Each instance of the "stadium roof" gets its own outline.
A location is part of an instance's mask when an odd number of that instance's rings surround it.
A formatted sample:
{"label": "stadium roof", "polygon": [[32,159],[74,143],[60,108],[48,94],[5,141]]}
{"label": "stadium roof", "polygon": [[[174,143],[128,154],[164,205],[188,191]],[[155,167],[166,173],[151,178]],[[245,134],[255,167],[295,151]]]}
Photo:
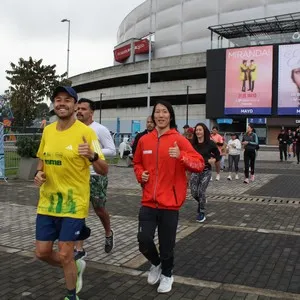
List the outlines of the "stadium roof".
{"label": "stadium roof", "polygon": [[211,32],[229,40],[240,38],[256,38],[260,39],[262,38],[266,40],[271,39],[274,34],[285,34],[292,33],[300,31],[300,12],[295,12],[297,13],[293,13],[275,16],[256,19],[246,21],[242,21],[220,25],[211,26],[207,28],[212,31]]}

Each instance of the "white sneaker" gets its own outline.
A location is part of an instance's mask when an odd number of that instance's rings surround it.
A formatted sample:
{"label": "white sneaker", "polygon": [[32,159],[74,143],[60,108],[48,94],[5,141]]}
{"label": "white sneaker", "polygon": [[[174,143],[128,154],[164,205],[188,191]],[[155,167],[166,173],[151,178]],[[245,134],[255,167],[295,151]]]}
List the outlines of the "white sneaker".
{"label": "white sneaker", "polygon": [[245,178],[244,182],[245,184],[249,184],[249,179],[247,178]]}
{"label": "white sneaker", "polygon": [[236,181],[237,180],[239,179],[239,175],[237,173],[235,176]]}
{"label": "white sneaker", "polygon": [[232,179],[231,175],[230,175],[226,178],[231,181]]}
{"label": "white sneaker", "polygon": [[251,181],[253,182],[255,179],[255,175],[251,175]]}
{"label": "white sneaker", "polygon": [[213,181],[213,179],[211,175],[210,181]]}
{"label": "white sneaker", "polygon": [[76,289],[76,293],[79,293],[81,291],[83,284],[83,278],[82,278],[84,270],[85,270],[86,266],[86,262],[84,260],[80,259],[79,259],[75,261],[77,268],[77,274]]}
{"label": "white sneaker", "polygon": [[220,179],[220,174],[217,174],[216,177],[216,181],[219,181]]}
{"label": "white sneaker", "polygon": [[148,275],[148,284],[152,285],[156,284],[159,280],[161,275],[161,264],[160,264],[157,266],[151,265]]}
{"label": "white sneaker", "polygon": [[173,276],[169,277],[162,275],[161,275],[160,279],[160,283],[157,290],[158,293],[167,293],[171,291],[172,289],[172,285],[174,280]]}

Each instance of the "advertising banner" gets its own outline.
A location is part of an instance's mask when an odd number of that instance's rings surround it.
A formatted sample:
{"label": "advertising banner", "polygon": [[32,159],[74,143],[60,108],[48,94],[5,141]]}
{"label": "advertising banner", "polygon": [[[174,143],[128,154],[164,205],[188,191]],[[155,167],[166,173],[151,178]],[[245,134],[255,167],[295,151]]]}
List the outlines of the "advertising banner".
{"label": "advertising banner", "polygon": [[[120,62],[122,62],[129,58],[131,54],[131,43],[129,43],[114,50],[114,55],[115,61]],[[142,39],[144,40],[139,40],[134,42],[134,54],[144,54],[149,53],[149,41],[146,39]]]}
{"label": "advertising banner", "polygon": [[225,90],[225,115],[271,115],[272,99],[273,60],[273,46],[256,46],[258,47],[253,47],[229,49],[226,50],[226,67]]}
{"label": "advertising banner", "polygon": [[278,79],[278,115],[300,115],[300,44],[292,44],[290,45],[283,45],[279,46]]}

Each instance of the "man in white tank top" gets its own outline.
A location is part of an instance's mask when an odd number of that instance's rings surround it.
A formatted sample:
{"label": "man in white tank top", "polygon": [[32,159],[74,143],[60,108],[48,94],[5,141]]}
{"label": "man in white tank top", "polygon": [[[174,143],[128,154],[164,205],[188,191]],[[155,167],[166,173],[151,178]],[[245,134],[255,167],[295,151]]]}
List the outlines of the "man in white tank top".
{"label": "man in white tank top", "polygon": [[[105,208],[105,204],[107,199],[107,189],[108,181],[107,176],[101,176],[96,173],[91,166],[90,187],[90,200],[94,208],[95,212],[100,219],[102,223],[105,230],[105,253],[110,253],[114,246],[114,233],[111,227],[109,214]],[[95,131],[102,149],[104,156],[116,156],[116,151],[115,146],[113,140],[109,131],[106,127],[92,120],[95,108],[95,103],[91,100],[83,98],[78,101],[77,116],[78,120],[90,127]],[[76,246],[76,250],[75,259],[84,258],[87,254],[83,247],[83,241],[79,241]]]}

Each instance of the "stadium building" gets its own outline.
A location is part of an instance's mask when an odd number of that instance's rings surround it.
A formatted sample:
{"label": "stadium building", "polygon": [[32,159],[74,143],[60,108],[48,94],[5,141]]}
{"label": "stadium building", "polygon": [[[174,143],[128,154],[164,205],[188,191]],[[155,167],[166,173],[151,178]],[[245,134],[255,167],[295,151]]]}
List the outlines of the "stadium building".
{"label": "stadium building", "polygon": [[[127,15],[120,25],[117,34],[117,45],[114,50],[114,60],[111,67],[96,70],[71,77],[72,82],[80,97],[86,97],[95,101],[98,109],[95,113],[95,120],[100,121],[114,132],[133,132],[144,129],[146,116],[148,115],[147,98],[149,94],[151,107],[158,99],[170,101],[174,106],[179,130],[185,124],[194,125],[198,122],[204,122],[210,127],[218,123],[221,131],[244,131],[248,122],[255,123],[261,142],[276,143],[276,137],[281,127],[294,128],[300,125],[300,112],[296,110],[278,113],[279,94],[277,90],[279,75],[280,44],[290,44],[296,46],[300,39],[300,16],[299,1],[273,0],[255,0],[249,1],[225,0],[147,0]],[[230,87],[230,76],[236,72],[230,72],[228,56],[235,57],[236,69],[239,75],[235,78],[237,86],[244,84],[247,91],[242,90],[236,95],[237,99],[228,100],[232,95],[233,82]],[[241,65],[247,55],[248,78],[241,79]],[[252,59],[265,51],[270,54],[266,60]],[[237,102],[244,104],[241,111],[233,109]],[[257,72],[250,71],[250,61],[258,67]],[[268,63],[272,75],[265,78],[266,67]],[[260,86],[264,77],[267,94]],[[295,105],[299,90],[293,92]],[[225,49],[241,49],[239,52],[229,52]],[[254,102],[262,109],[251,109]],[[147,78],[151,70],[151,86]],[[149,48],[151,52],[151,64],[149,64]],[[291,49],[295,57],[298,49]],[[250,90],[255,81],[255,90]],[[151,44],[149,42],[149,33],[151,33]]]}

